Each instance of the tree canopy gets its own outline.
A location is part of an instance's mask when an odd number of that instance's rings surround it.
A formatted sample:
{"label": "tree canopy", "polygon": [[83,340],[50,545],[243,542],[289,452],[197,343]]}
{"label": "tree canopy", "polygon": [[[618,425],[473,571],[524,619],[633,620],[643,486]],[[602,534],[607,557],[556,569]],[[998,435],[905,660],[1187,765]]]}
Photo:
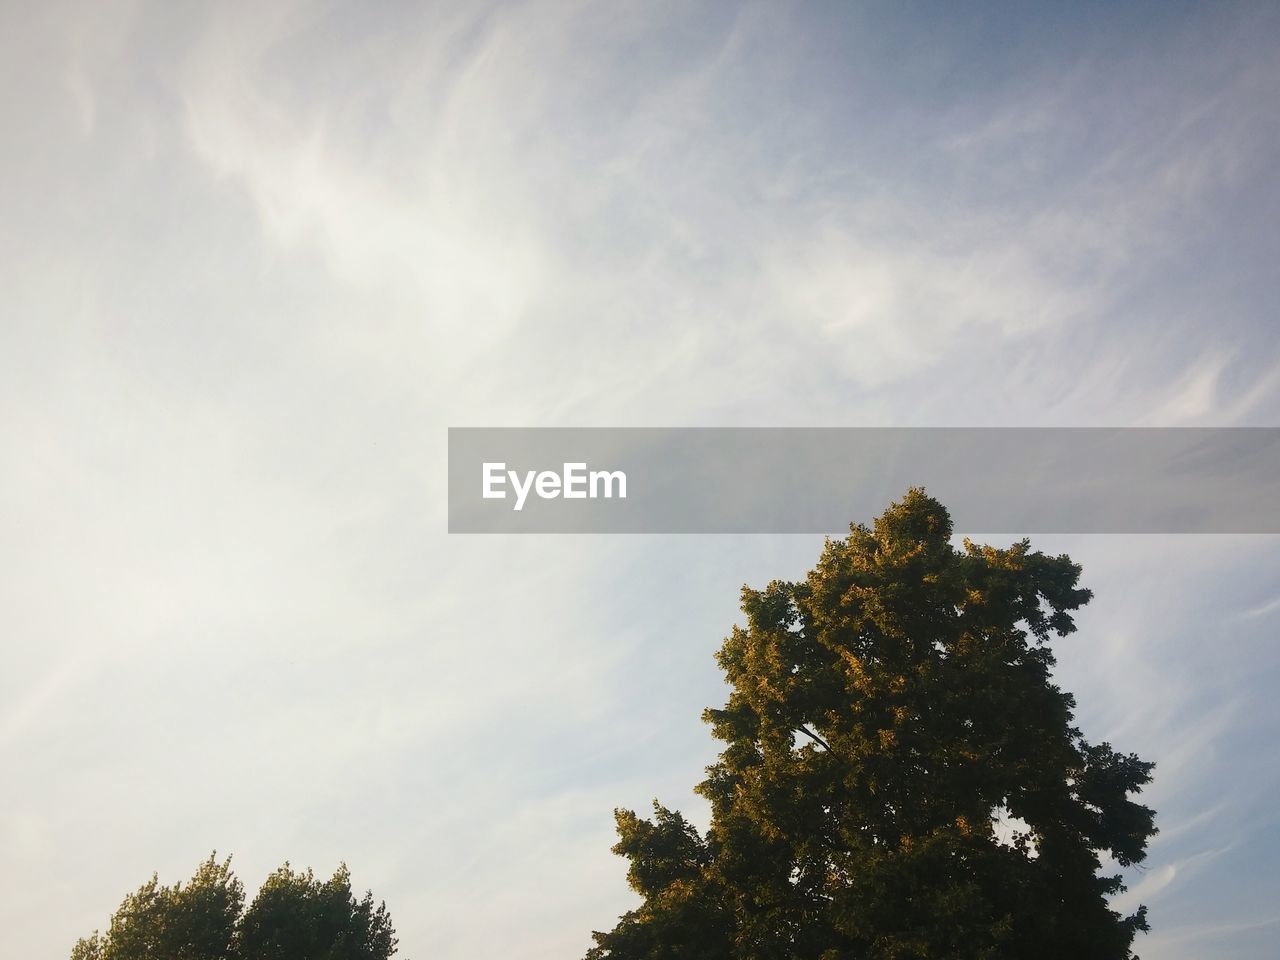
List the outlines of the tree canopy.
{"label": "tree canopy", "polygon": [[358,899],[352,893],[349,873],[344,864],[326,881],[318,880],[309,869],[304,873],[293,871],[287,863],[271,874],[246,909],[243,886],[231,870],[230,859],[220,862],[213,855],[200,865],[189,883],[162,886],[155,875],[122,902],[110,921],[107,932],[79,940],[71,952],[71,960],[388,960],[396,951],[397,940],[385,904],[374,905],[371,892]]}
{"label": "tree canopy", "polygon": [[1092,597],[1078,585],[1081,569],[1066,556],[1046,556],[1024,540],[1005,549],[953,542],[947,509],[914,488],[869,527],[854,524],[847,539],[829,540],[807,579],[741,591],[746,627],[735,627],[716,657],[732,689],[726,704],[703,715],[724,747],[696,790],[711,803],[711,823],[705,834],[655,801],[652,820],[619,809],[617,853],[629,861],[628,880],[643,901],[607,933],[596,933],[586,960],[957,960],[1129,958],[1136,932],[1147,929],[1144,906],[1127,917],[1110,908],[1109,897],[1124,889],[1119,875],[1103,870],[1104,861],[1124,867],[1140,862],[1155,828],[1153,811],[1129,798],[1150,780],[1153,764],[1086,740],[1074,723],[1074,698],[1053,683],[1050,638],[1075,631],[1072,614]]}

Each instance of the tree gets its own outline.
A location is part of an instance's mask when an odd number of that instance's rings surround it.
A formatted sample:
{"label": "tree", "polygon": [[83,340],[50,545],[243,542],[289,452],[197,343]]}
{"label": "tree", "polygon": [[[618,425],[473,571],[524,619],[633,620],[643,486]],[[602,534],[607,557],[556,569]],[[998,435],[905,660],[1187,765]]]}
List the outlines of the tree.
{"label": "tree", "polygon": [[1077,585],[1081,569],[1065,556],[1045,556],[1024,540],[1005,550],[965,542],[955,549],[948,511],[920,489],[913,489],[869,528],[854,524],[847,539],[827,542],[817,565],[801,583],[773,582],[762,590],[742,589],[746,627],[735,627],[716,657],[732,689],[724,708],[705,710],[704,719],[725,746],[696,790],[711,803],[711,823],[705,835],[656,801],[653,821],[619,810],[616,853],[630,860],[628,880],[643,901],[608,933],[597,933],[587,960],[927,960],[1129,958],[1134,934],[1147,928],[1144,908],[1122,917],[1107,902],[1123,888],[1119,875],[1100,875],[1104,855],[1123,867],[1140,862],[1154,830],[1154,812],[1128,797],[1150,781],[1152,764],[1087,741],[1073,723],[1074,698],[1052,682],[1049,635],[1067,636],[1076,629],[1071,614],[1092,597]]}
{"label": "tree", "polygon": [[270,876],[240,920],[237,957],[241,960],[301,960],[307,958],[330,960],[384,960],[395,952],[396,941],[390,917],[384,903],[374,907],[372,894],[368,892],[358,901],[352,896],[349,873],[344,865],[329,880],[322,883],[308,870],[305,874],[293,872],[286,863]]}
{"label": "tree", "polygon": [[349,872],[343,864],[328,881],[320,882],[309,869],[305,874],[292,871],[287,863],[269,876],[246,910],[243,886],[230,869],[230,859],[219,863],[212,854],[197,870],[190,883],[160,886],[157,875],[124,900],[113,916],[105,937],[96,932],[78,941],[71,953],[71,960],[388,960],[396,951],[397,939],[384,903],[374,907],[371,892],[358,900],[352,895]]}

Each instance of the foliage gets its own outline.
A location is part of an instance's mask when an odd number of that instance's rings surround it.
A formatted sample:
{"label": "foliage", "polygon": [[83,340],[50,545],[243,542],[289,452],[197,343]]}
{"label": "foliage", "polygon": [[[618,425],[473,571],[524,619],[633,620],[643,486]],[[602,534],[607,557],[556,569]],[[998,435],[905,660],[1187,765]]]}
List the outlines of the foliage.
{"label": "foliage", "polygon": [[198,869],[188,885],[161,886],[156,875],[121,903],[104,936],[96,932],[76,943],[70,960],[388,960],[396,951],[396,937],[385,904],[374,905],[371,893],[358,900],[352,894],[348,869],[342,865],[328,881],[320,882],[309,869],[305,874],[292,871],[287,863],[270,875],[246,909],[243,886],[231,871],[229,858],[220,864],[212,854]]}
{"label": "foliage", "polygon": [[395,952],[396,939],[385,904],[374,905],[369,891],[358,902],[352,895],[348,870],[343,866],[326,883],[317,880],[309,869],[305,874],[292,872],[287,863],[269,877],[241,919],[239,926],[238,957],[242,960],[298,960],[302,958],[324,958],[328,960],[383,960]]}
{"label": "foliage", "polygon": [[1049,637],[1074,632],[1072,613],[1090,599],[1074,562],[1033,551],[1025,539],[1007,549],[951,543],[951,519],[941,504],[914,488],[870,527],[855,525],[847,539],[827,542],[817,565],[801,583],[776,582],[741,594],[746,627],[735,627],[716,657],[733,689],[724,707],[703,715],[725,747],[696,790],[711,803],[711,825],[705,835],[656,802],[653,821],[619,810],[616,853],[630,860],[628,880],[643,901],[607,933],[597,933],[587,960],[844,960],[1128,958],[1135,933],[1147,929],[1144,907],[1124,918],[1107,904],[1123,888],[1119,876],[1100,875],[1104,855],[1124,867],[1139,862],[1154,831],[1154,812],[1128,798],[1150,780],[1152,764],[1087,741],[1073,724],[1074,699],[1052,682]]}

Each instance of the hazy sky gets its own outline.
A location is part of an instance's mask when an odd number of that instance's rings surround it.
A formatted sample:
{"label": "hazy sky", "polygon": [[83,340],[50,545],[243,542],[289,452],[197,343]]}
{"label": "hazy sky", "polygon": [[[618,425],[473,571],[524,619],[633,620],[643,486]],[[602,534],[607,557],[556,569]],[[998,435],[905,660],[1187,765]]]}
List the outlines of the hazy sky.
{"label": "hazy sky", "polygon": [[[58,959],[145,878],[184,879],[211,849],[231,854],[250,889],[284,859],[327,873],[346,859],[358,885],[387,900],[409,960],[573,959],[633,901],[612,845],[612,808],[662,800],[705,818],[690,790],[716,749],[698,713],[726,696],[711,655],[736,618],[739,585],[802,575],[821,549],[818,537],[447,537],[444,445],[448,425],[1280,425],[1280,338],[1276,323],[1280,141],[1280,11],[1262,4],[997,5],[588,3],[5,3],[0,30],[0,856],[0,953]],[[1280,928],[1280,760],[1279,539],[1271,537],[1041,537],[1039,546],[1073,553],[1097,597],[1058,654],[1085,733],[1159,762],[1149,801],[1162,828],[1134,885],[1155,926],[1138,951],[1155,960],[1270,957]]]}

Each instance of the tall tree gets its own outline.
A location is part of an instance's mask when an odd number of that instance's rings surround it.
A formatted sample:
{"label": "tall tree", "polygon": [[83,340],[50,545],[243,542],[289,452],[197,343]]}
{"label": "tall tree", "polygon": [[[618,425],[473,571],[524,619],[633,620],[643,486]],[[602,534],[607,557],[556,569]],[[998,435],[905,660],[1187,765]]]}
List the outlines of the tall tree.
{"label": "tall tree", "polygon": [[1073,721],[1074,699],[1052,682],[1049,638],[1074,632],[1072,613],[1090,599],[1070,558],[1033,552],[1025,539],[1007,549],[951,543],[952,525],[945,507],[915,488],[874,523],[826,545],[817,565],[801,583],[773,582],[762,590],[742,589],[746,627],[735,627],[716,657],[733,689],[724,707],[703,713],[724,748],[697,790],[711,802],[712,822],[704,837],[677,814],[656,804],[653,821],[619,810],[616,852],[630,860],[628,879],[643,901],[607,933],[597,933],[587,960],[846,960],[1129,958],[1135,933],[1147,929],[1144,907],[1125,917],[1110,908],[1108,898],[1123,889],[1120,876],[1101,873],[1104,855],[1123,867],[1142,861],[1154,824],[1154,812],[1129,797],[1149,781],[1153,764],[1086,741]]}
{"label": "tall tree", "polygon": [[342,865],[329,881],[320,881],[310,872],[293,872],[287,863],[269,876],[246,910],[243,886],[231,871],[229,859],[219,863],[213,855],[200,866],[188,884],[160,885],[156,876],[126,898],[113,916],[105,936],[96,932],[76,943],[70,960],[388,960],[396,951],[397,940],[384,903],[375,906],[370,892],[358,900],[351,891],[349,871]]}

